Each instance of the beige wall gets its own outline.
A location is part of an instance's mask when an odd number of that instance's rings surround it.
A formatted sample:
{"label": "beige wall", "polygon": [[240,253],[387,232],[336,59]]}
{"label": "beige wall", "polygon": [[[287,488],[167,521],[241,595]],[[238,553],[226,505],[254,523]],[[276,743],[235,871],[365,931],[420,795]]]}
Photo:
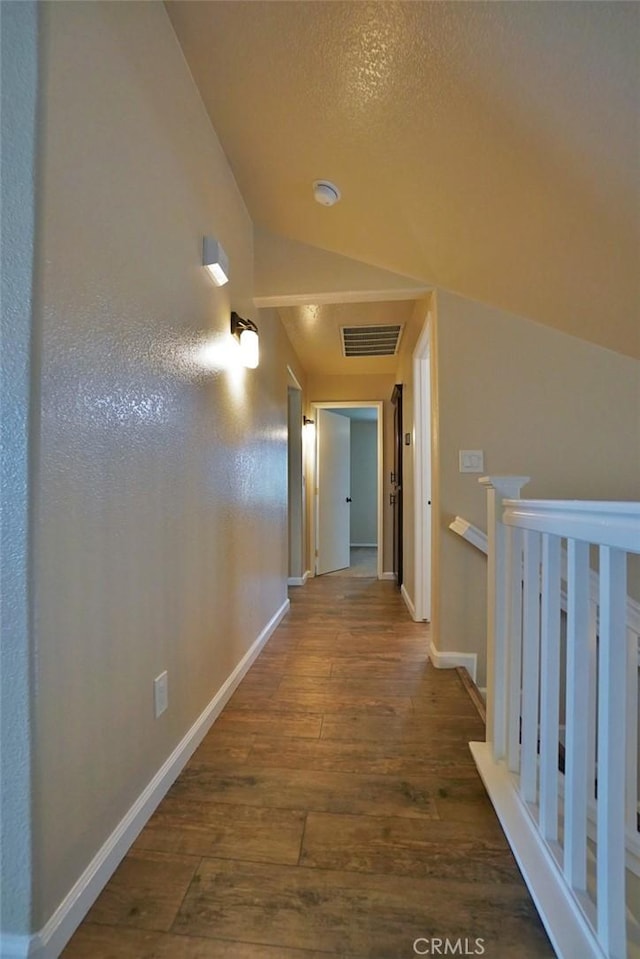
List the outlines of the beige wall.
{"label": "beige wall", "polygon": [[[383,571],[388,572],[393,569],[392,533],[393,515],[389,504],[390,482],[390,472],[393,467],[393,407],[390,400],[395,380],[393,375],[328,376],[310,375],[307,381],[307,399],[309,404],[315,402],[348,401],[383,401],[383,529]],[[313,499],[313,488],[309,486],[308,509],[312,509]],[[308,546],[310,561],[312,554],[312,550],[310,542]],[[313,569],[311,561],[308,568]]]}
{"label": "beige wall", "polygon": [[[439,384],[440,502],[438,514],[434,513],[434,534],[438,539],[439,562],[438,621],[434,624],[436,644],[443,650],[484,651],[486,559],[476,550],[447,529],[456,513],[486,530],[484,494],[475,475],[458,473],[459,449],[484,449],[486,474],[522,474],[532,476],[522,495],[541,498],[640,499],[640,363],[592,344],[452,294],[437,293],[437,357]],[[478,682],[484,683],[484,665],[482,661]]]}
{"label": "beige wall", "polygon": [[[41,364],[41,426],[37,443],[35,524],[36,734],[36,928],[47,920],[101,846],[286,599],[287,551],[287,362],[300,371],[275,311],[252,311],[252,223],[185,64],[162,4],[60,3],[43,5],[45,117],[42,133],[42,183],[37,293]],[[228,341],[229,308],[255,317],[260,329],[262,363],[256,371],[222,369],[215,352]],[[202,235],[212,233],[223,243],[231,263],[231,284],[217,290],[201,267]],[[153,713],[153,678],[166,668],[169,678],[169,710],[157,721]]]}
{"label": "beige wall", "polygon": [[377,544],[378,529],[377,460],[377,422],[352,420],[351,425],[350,465],[351,473],[350,539],[352,544],[366,545]]}
{"label": "beige wall", "polygon": [[406,300],[412,292],[416,297],[425,291],[425,285],[413,279],[334,253],[256,228],[254,234],[255,260],[255,298],[260,304],[275,301],[279,306],[286,302],[328,302],[340,302],[343,296],[353,303],[356,294],[364,294],[368,299],[391,300],[399,297]]}

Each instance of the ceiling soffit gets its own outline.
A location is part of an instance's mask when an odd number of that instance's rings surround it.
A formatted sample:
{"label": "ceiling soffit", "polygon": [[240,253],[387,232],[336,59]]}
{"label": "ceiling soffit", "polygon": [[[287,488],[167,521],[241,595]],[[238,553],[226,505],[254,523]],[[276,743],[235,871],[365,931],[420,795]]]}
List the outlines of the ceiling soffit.
{"label": "ceiling soffit", "polygon": [[398,327],[402,330],[411,320],[415,312],[415,301],[390,301],[392,302],[334,304],[281,307],[278,311],[287,334],[305,370],[310,374],[343,375],[395,374],[398,363],[397,354],[344,356],[342,332],[344,327],[358,329]]}
{"label": "ceiling soffit", "polygon": [[413,278],[401,275],[346,257],[255,228],[254,233],[254,304],[259,307],[331,303],[384,301],[421,298],[429,291],[429,287]]}

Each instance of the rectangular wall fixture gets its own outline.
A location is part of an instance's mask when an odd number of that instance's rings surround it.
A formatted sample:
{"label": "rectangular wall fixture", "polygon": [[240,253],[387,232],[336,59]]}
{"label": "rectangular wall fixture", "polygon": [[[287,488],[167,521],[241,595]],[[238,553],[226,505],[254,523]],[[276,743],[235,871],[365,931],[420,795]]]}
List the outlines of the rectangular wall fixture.
{"label": "rectangular wall fixture", "polygon": [[207,269],[214,282],[217,286],[221,286],[227,283],[229,278],[229,263],[228,258],[224,250],[218,241],[214,237],[206,236],[203,239],[203,264]]}

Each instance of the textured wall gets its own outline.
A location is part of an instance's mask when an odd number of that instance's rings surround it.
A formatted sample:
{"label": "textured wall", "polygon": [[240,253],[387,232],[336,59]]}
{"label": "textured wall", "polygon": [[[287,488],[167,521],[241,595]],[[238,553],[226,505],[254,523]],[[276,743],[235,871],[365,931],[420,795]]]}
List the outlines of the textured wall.
{"label": "textured wall", "polygon": [[[37,926],[42,924],[286,598],[287,546],[286,513],[287,362],[295,363],[275,312],[252,312],[252,223],[190,76],[162,4],[60,3],[44,5],[46,117],[43,132],[44,181],[40,217],[41,230],[42,416],[35,533],[37,665]],[[257,318],[263,357],[258,371],[224,369],[230,308]],[[201,267],[201,236],[212,233],[221,241],[231,260],[231,284],[217,290]],[[169,710],[157,721],[153,714],[153,678],[165,668],[169,675]]]}
{"label": "textured wall", "polygon": [[[486,560],[479,553],[448,530],[448,524],[457,513],[486,530],[485,495],[474,474],[458,473],[458,449],[483,449],[485,473],[530,475],[531,479],[522,496],[549,498],[631,500],[640,498],[640,362],[514,316],[441,291],[437,297],[440,464],[439,522],[434,513],[434,534],[439,540],[439,576],[437,639],[440,649],[484,652]],[[484,682],[484,664],[481,660],[479,682]]]}
{"label": "textured wall", "polygon": [[32,659],[29,581],[29,539],[30,503],[28,426],[32,411],[31,392],[32,336],[32,280],[35,228],[35,168],[38,65],[38,21],[36,4],[23,3],[0,4],[1,57],[2,179],[2,258],[1,281],[2,315],[1,385],[2,413],[2,466],[1,475],[2,517],[0,563],[2,640],[0,646],[1,712],[0,717],[0,751],[2,792],[0,826],[0,861],[3,880],[0,889],[1,933],[28,934],[31,920],[32,835],[30,822],[32,741],[31,708]]}
{"label": "textured wall", "polygon": [[351,424],[351,494],[352,500],[350,518],[350,532],[351,544],[377,544],[377,423],[373,421],[363,421],[353,420]]}

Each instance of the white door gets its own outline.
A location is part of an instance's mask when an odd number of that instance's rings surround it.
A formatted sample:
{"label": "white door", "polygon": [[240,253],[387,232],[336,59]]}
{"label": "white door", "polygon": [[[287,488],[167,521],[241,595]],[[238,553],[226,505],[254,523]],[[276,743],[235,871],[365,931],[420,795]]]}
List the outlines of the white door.
{"label": "white door", "polygon": [[317,409],[318,464],[317,485],[318,490],[317,529],[317,573],[321,574],[349,567],[350,563],[350,418],[324,409]]}

